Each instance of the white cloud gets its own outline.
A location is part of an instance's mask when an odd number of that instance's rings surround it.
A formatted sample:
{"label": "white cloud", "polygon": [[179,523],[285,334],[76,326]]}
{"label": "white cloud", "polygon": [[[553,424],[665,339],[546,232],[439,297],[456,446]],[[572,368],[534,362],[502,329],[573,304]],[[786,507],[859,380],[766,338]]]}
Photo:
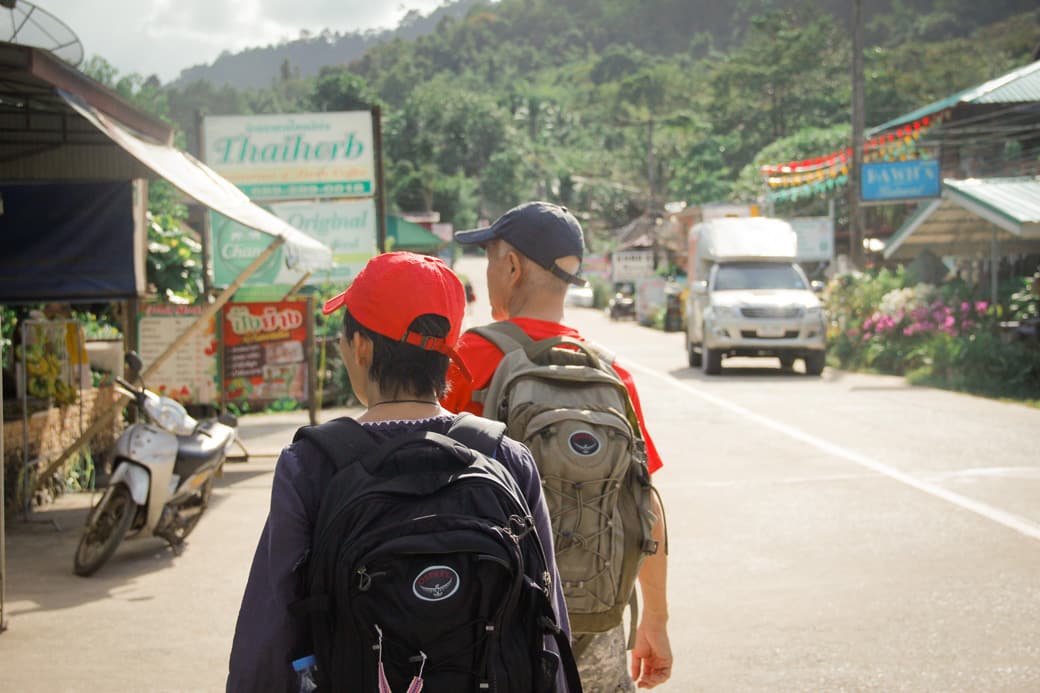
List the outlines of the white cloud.
{"label": "white cloud", "polygon": [[327,28],[341,33],[393,27],[411,9],[428,13],[442,4],[442,0],[404,0],[400,4],[367,0],[89,0],[32,0],[36,5],[61,19],[80,37],[86,56],[101,55],[122,73],[158,74],[164,83],[176,78],[182,69],[215,60],[223,51],[235,52],[250,47],[263,46],[298,37],[302,29],[316,34]]}

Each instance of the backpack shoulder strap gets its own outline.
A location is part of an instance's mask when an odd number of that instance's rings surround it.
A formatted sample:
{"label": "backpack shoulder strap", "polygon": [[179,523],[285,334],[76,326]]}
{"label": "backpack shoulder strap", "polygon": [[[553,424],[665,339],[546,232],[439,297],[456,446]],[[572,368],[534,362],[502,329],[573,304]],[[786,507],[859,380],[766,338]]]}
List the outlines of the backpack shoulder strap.
{"label": "backpack shoulder strap", "polygon": [[376,441],[368,431],[354,419],[349,417],[340,417],[318,425],[304,426],[296,431],[293,441],[308,440],[318,448],[335,466],[337,471],[359,459],[376,446]]}
{"label": "backpack shoulder strap", "polygon": [[508,321],[500,321],[481,326],[470,328],[468,331],[479,335],[492,343],[505,353],[525,347],[535,341],[516,324]]}
{"label": "backpack shoulder strap", "polygon": [[454,421],[447,433],[451,438],[489,457],[494,457],[503,438],[506,430],[505,424],[468,413],[461,413]]}

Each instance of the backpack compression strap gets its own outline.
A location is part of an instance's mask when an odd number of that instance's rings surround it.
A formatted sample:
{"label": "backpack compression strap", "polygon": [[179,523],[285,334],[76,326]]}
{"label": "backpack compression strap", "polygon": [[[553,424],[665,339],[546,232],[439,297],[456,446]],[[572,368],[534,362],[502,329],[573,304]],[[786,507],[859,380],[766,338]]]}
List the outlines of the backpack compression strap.
{"label": "backpack compression strap", "polygon": [[365,453],[374,448],[377,444],[371,434],[357,421],[349,417],[340,417],[318,425],[305,426],[298,429],[294,435],[293,442],[303,439],[310,441],[335,465],[337,472],[349,464],[363,457]]}
{"label": "backpack compression strap", "polygon": [[472,449],[476,450],[488,457],[494,458],[504,436],[506,429],[505,424],[468,413],[461,413],[455,420],[447,432],[448,436]]}

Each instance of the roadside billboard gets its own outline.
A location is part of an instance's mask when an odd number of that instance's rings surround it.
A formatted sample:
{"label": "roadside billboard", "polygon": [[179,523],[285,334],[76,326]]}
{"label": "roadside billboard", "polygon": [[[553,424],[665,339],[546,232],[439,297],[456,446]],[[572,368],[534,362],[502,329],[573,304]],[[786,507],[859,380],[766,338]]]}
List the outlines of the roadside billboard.
{"label": "roadside billboard", "polygon": [[787,219],[797,234],[797,250],[796,261],[801,262],[814,262],[829,261],[834,258],[834,223],[832,218],[828,216],[820,216],[818,217],[804,217]]}
{"label": "roadside billboard", "polygon": [[864,163],[862,167],[861,188],[861,201],[877,203],[935,198],[941,195],[941,178],[938,160],[908,160],[910,161]]}
{"label": "roadside billboard", "polygon": [[225,395],[230,402],[272,401],[282,399],[292,399],[303,403],[309,395],[308,366],[308,302],[303,300],[274,302],[229,303],[223,311],[223,371]]}
{"label": "roadside billboard", "polygon": [[[184,403],[213,404],[219,401],[218,379],[218,346],[217,317],[211,317],[200,330],[196,331],[170,358],[166,359],[150,377],[147,384],[153,391]],[[197,321],[205,309],[205,305],[189,305],[146,303],[141,305],[138,317],[138,351],[144,365],[148,367],[182,334]]]}
{"label": "roadside billboard", "polygon": [[237,186],[253,200],[274,200],[361,197],[372,196],[375,192],[374,144],[372,114],[368,111],[234,116],[206,116],[203,127],[203,156],[205,163]]}
{"label": "roadside billboard", "polygon": [[632,282],[654,276],[654,252],[651,248],[644,250],[614,251],[611,255],[611,273],[613,282]]}
{"label": "roadside billboard", "polygon": [[[270,205],[271,211],[280,218],[329,247],[333,254],[333,268],[315,273],[306,280],[309,285],[321,285],[328,282],[339,285],[349,283],[369,259],[377,255],[377,222],[375,204],[373,199],[320,202],[285,202]],[[211,211],[212,261],[214,286],[228,286],[271,242],[271,238]],[[293,285],[304,275],[285,266],[283,248],[279,250],[245,281],[245,285]]]}

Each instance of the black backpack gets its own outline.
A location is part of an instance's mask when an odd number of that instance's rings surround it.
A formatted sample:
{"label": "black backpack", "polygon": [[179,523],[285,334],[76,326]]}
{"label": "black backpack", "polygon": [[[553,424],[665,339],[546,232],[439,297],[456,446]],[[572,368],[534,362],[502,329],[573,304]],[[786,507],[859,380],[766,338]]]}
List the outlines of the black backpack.
{"label": "black backpack", "polygon": [[[570,693],[580,693],[581,687],[570,646],[557,621],[551,602],[552,588],[545,555],[524,496],[510,472],[493,457],[504,434],[504,425],[474,416],[460,414],[446,435],[422,430],[379,443],[356,420],[345,418],[299,429],[294,440],[307,439],[319,448],[338,468],[323,494],[306,569],[307,597],[293,607],[294,612],[306,616],[315,657],[319,690],[353,693],[382,692],[381,676],[395,693],[404,693],[417,677],[431,693],[550,693],[556,690],[556,673],[562,661]],[[555,637],[560,656],[544,648],[546,635]]]}

